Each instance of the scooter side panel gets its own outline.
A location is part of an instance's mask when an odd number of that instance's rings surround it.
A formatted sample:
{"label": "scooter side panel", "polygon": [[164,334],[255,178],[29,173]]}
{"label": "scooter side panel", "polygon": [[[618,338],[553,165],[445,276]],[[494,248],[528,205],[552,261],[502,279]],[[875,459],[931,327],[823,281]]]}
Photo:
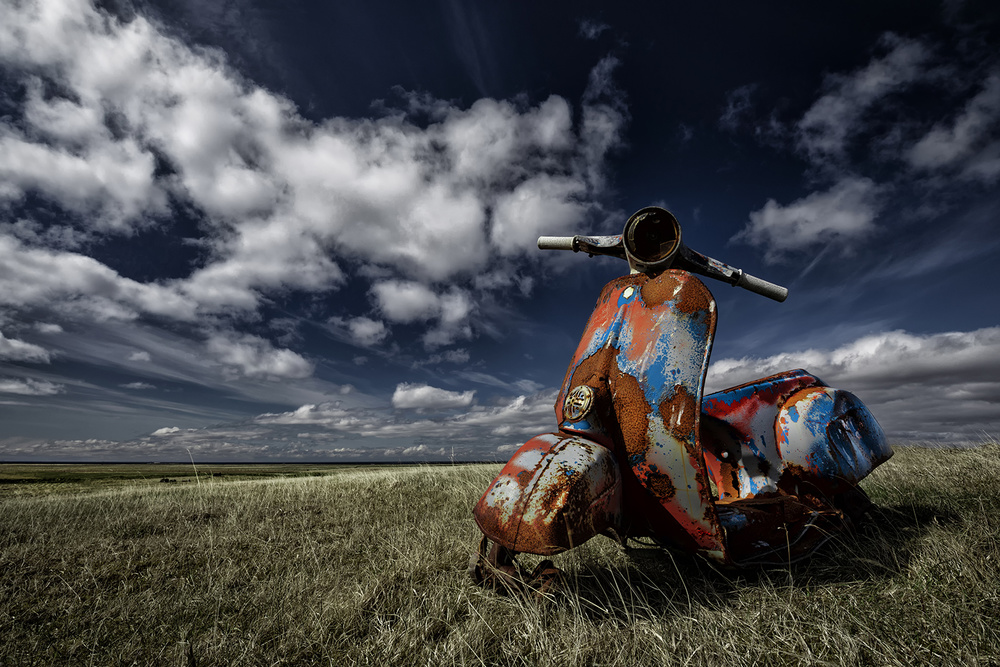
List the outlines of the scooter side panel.
{"label": "scooter side panel", "polygon": [[[706,461],[719,483],[720,499],[717,508],[727,536],[727,556],[738,565],[772,562],[790,562],[806,556],[865,512],[868,500],[855,484],[892,455],[883,433],[866,407],[852,394],[824,386],[818,379],[799,369],[760,380],[706,397],[703,424],[712,426],[706,438]],[[738,448],[727,447],[728,441],[738,443]],[[727,474],[734,478],[734,484],[727,483]]]}
{"label": "scooter side panel", "polygon": [[543,555],[556,554],[581,544],[595,535],[621,526],[621,479],[614,455],[607,448],[579,437],[562,434],[544,434],[531,439],[518,450],[484,494],[474,509],[474,517],[483,534],[513,551]]}
{"label": "scooter side panel", "polygon": [[720,500],[724,501],[739,498],[749,498],[761,493],[775,492],[783,469],[782,455],[776,441],[775,424],[782,406],[789,397],[807,387],[824,386],[819,378],[799,369],[774,375],[708,395],[702,402],[703,414],[725,423],[735,442],[735,456],[721,456],[729,453],[729,447],[706,447],[706,462],[719,488]]}
{"label": "scooter side panel", "polygon": [[[676,529],[673,534],[692,541],[691,547],[721,559],[724,547],[698,438],[701,394],[716,323],[715,302],[705,285],[689,273],[670,270],[656,275],[634,274],[616,279],[605,287],[566,375],[556,408],[561,430],[624,443],[624,451],[615,451],[624,467],[669,516]],[[566,402],[581,394],[580,386],[590,387],[592,405],[583,413]],[[650,517],[650,523],[664,523],[663,517]]]}
{"label": "scooter side panel", "polygon": [[796,392],[785,401],[775,423],[776,440],[778,448],[788,474],[807,478],[827,493],[836,493],[846,485],[854,485],[869,474],[874,468],[892,457],[892,451],[881,428],[867,407],[851,393],[826,387],[816,387]]}
{"label": "scooter side panel", "polygon": [[[761,379],[706,396],[702,405],[706,425],[717,419],[728,428],[725,435],[707,434],[705,450],[708,468],[718,486],[720,502],[727,502],[775,492],[780,488],[793,488],[796,481],[804,480],[832,495],[859,481],[892,455],[884,434],[867,407],[849,392],[829,388],[819,379],[802,370],[794,370]],[[712,440],[732,440],[737,446],[738,456],[730,456],[725,443]]]}

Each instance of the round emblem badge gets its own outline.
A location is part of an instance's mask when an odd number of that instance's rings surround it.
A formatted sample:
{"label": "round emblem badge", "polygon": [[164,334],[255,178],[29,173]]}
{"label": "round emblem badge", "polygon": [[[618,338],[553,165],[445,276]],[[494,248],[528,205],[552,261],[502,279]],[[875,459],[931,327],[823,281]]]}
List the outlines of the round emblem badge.
{"label": "round emblem badge", "polygon": [[579,385],[572,389],[565,399],[563,413],[566,420],[571,421],[580,421],[591,409],[595,392],[590,386],[584,385]]}

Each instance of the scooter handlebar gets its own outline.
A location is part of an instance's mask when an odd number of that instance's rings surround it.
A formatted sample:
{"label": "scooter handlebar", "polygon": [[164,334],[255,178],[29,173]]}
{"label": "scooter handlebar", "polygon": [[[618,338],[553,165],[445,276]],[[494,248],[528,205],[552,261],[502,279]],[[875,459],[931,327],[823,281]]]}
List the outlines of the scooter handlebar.
{"label": "scooter handlebar", "polygon": [[[788,292],[787,288],[766,281],[746,273],[739,269],[687,248],[684,244],[678,242],[677,258],[673,261],[675,267],[683,269],[737,286],[782,303],[787,298]],[[610,236],[577,236],[539,236],[537,242],[538,249],[565,250],[577,252],[583,251],[591,255],[606,255],[627,259],[622,235]]]}
{"label": "scooter handlebar", "polygon": [[575,236],[539,236],[537,242],[538,249],[568,250],[572,251],[575,250],[574,246]]}
{"label": "scooter handlebar", "polygon": [[746,273],[741,273],[735,285],[779,302],[783,302],[787,297],[789,289],[761,279]]}
{"label": "scooter handlebar", "polygon": [[782,303],[787,298],[788,292],[787,288],[766,281],[746,273],[742,270],[709,257],[688,248],[682,244],[675,265],[680,268],[739,287]]}

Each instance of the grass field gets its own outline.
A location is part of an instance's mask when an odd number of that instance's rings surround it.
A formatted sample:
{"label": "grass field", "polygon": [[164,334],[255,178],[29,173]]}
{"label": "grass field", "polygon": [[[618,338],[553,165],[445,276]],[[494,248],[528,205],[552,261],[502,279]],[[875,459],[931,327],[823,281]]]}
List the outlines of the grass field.
{"label": "grass field", "polygon": [[1000,513],[996,507],[1000,444],[961,450],[903,448],[864,483],[879,508],[859,533],[830,544],[803,565],[738,573],[719,572],[703,561],[654,549],[624,550],[602,537],[555,559],[568,574],[568,591],[556,600],[537,602],[475,588],[467,578],[466,567],[476,536],[470,509],[500,468],[495,465],[387,467],[200,467],[196,478],[191,467],[0,465],[0,665],[222,665],[599,664],[603,665],[1000,664]]}
{"label": "grass field", "polygon": [[0,463],[0,498],[29,495],[74,494],[124,487],[136,487],[161,483],[193,483],[211,478],[215,481],[238,481],[317,476],[363,470],[368,471],[398,469],[397,465],[353,464],[197,464],[191,463],[149,464],[121,463],[117,464],[64,464]]}

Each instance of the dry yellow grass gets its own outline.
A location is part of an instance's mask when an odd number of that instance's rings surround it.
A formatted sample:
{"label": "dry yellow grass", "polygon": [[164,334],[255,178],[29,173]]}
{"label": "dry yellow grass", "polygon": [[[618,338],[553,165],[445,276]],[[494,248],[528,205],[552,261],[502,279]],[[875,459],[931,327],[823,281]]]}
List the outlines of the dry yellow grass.
{"label": "dry yellow grass", "polygon": [[865,483],[879,509],[860,533],[830,545],[802,566],[725,574],[698,560],[653,549],[623,550],[602,537],[556,559],[568,574],[568,592],[558,600],[540,603],[477,589],[464,571],[477,535],[469,511],[500,467],[493,465],[342,470],[321,476],[250,480],[204,477],[197,483],[61,484],[59,492],[0,496],[0,664],[331,665],[491,664],[716,665],[1000,664],[1000,575],[995,471],[1000,465],[1000,445],[967,450],[902,449]]}

